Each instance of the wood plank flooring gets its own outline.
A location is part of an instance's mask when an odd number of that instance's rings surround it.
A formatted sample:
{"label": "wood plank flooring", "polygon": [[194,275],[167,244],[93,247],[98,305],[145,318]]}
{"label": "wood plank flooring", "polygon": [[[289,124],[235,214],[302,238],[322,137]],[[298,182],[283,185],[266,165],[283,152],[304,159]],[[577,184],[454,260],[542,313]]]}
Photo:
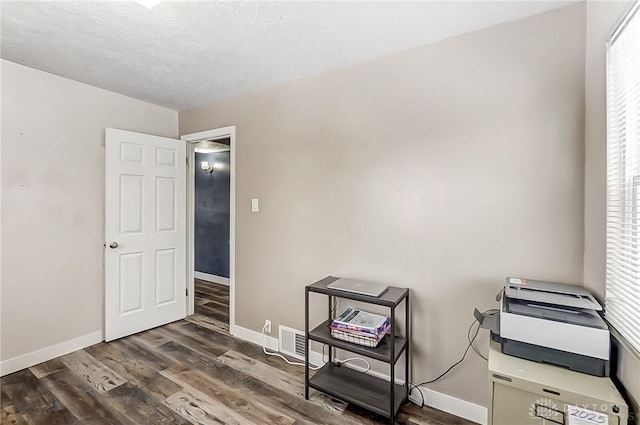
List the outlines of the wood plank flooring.
{"label": "wood plank flooring", "polygon": [[[312,390],[308,401],[304,399],[304,368],[284,364],[280,359],[264,355],[261,347],[234,338],[228,334],[228,324],[211,316],[196,314],[183,320],[115,341],[95,345],[6,376],[0,379],[0,424],[80,424],[96,425],[109,424],[137,425],[146,424],[199,424],[208,425],[283,424],[371,425],[388,423],[386,419]],[[402,407],[397,423],[410,425],[471,425],[469,421],[426,407],[422,409],[408,404]],[[206,291],[200,291],[201,306],[216,302],[217,298],[205,303]]]}
{"label": "wood plank flooring", "polygon": [[229,324],[229,287],[224,285],[209,282],[198,279],[194,279],[195,287],[195,313],[213,318],[223,323]]}

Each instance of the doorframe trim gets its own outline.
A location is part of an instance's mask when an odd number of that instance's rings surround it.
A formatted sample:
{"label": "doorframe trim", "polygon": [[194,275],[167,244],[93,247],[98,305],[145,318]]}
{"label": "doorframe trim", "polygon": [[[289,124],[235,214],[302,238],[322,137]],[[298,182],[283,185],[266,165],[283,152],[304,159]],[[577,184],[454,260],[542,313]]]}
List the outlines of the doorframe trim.
{"label": "doorframe trim", "polygon": [[230,138],[230,193],[229,274],[229,325],[230,333],[234,335],[235,315],[235,249],[236,233],[235,228],[236,214],[235,210],[236,198],[236,126],[229,126],[185,135],[180,138],[188,144],[187,180],[188,184],[187,191],[187,286],[188,290],[187,305],[187,315],[194,314],[195,298],[194,275],[195,268],[194,257],[194,250],[195,174],[196,170],[194,144],[199,141],[226,138]]}

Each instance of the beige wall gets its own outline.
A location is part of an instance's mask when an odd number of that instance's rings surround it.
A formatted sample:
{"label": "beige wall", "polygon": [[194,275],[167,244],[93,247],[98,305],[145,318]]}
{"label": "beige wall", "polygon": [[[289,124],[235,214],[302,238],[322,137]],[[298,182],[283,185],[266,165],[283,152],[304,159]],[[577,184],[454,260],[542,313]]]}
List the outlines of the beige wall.
{"label": "beige wall", "polygon": [[[259,331],[264,319],[301,329],[304,325],[304,286],[329,274],[411,287],[413,299],[413,382],[420,382],[434,377],[459,358],[467,343],[466,334],[474,307],[491,308],[496,305],[494,297],[508,274],[581,284],[583,270],[584,64],[585,4],[580,4],[339,70],[179,113],[181,135],[229,125],[237,125],[237,246],[236,303],[237,325]],[[486,364],[473,354],[464,364],[431,388],[486,406]],[[260,198],[261,213],[250,213],[250,198]],[[325,311],[317,302],[317,319]]]}
{"label": "beige wall", "polygon": [[[614,2],[588,1],[586,5],[587,9],[587,26],[585,80],[585,219],[584,262],[584,284],[603,300],[605,291],[605,243],[606,203],[606,84],[605,65],[606,41],[610,31],[627,8],[633,2]],[[619,377],[635,401],[640,401],[640,358],[623,345],[618,343],[620,353],[619,358]],[[640,414],[636,414],[637,422],[640,425]]]}
{"label": "beige wall", "polygon": [[177,137],[177,112],[173,111],[3,60],[1,64],[2,80],[2,211],[1,306],[2,310],[1,359],[5,360],[98,331],[103,331],[103,267],[104,127],[113,127],[171,137]]}

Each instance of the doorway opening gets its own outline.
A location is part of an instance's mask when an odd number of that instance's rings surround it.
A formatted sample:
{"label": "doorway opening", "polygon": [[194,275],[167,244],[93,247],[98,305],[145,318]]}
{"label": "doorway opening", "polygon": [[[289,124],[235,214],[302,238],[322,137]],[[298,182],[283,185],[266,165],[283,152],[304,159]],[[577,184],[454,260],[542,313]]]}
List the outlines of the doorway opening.
{"label": "doorway opening", "polygon": [[194,265],[195,302],[194,312],[214,319],[228,325],[229,319],[229,240],[230,208],[230,138],[199,141],[194,143],[195,158],[194,179]]}
{"label": "doorway opening", "polygon": [[235,127],[227,127],[219,129],[181,136],[187,142],[188,156],[188,237],[187,244],[188,266],[188,314],[198,314],[216,322],[233,334],[234,317],[235,261],[234,255],[235,235]]}

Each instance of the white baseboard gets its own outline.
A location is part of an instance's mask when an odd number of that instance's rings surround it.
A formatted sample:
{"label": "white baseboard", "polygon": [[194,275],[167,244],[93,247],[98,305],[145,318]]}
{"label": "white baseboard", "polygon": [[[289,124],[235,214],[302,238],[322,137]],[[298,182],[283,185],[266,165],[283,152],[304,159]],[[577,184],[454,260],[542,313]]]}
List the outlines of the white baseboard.
{"label": "white baseboard", "polygon": [[269,349],[277,351],[279,348],[279,344],[278,339],[267,335],[263,336],[261,333],[250,330],[236,325],[234,328],[233,336],[240,339],[262,346],[266,342],[265,346]]}
{"label": "white baseboard", "polygon": [[228,286],[230,285],[230,279],[228,278],[196,271],[194,271],[194,278],[210,282]]}
{"label": "white baseboard", "polygon": [[309,351],[309,362],[315,366],[319,366],[324,364],[325,363],[323,354],[315,351]]}
{"label": "white baseboard", "polygon": [[424,387],[420,387],[420,389],[424,395],[425,399],[425,405],[429,406],[436,409],[450,413],[482,425],[487,425],[488,408],[442,393]]}
{"label": "white baseboard", "polygon": [[0,362],[0,376],[4,376],[9,374],[38,364],[87,347],[103,341],[104,339],[102,331],[98,331],[85,335],[47,347],[28,353],[11,358]]}
{"label": "white baseboard", "polygon": [[[420,387],[425,399],[425,405],[457,416],[482,425],[486,425],[488,408],[442,393],[424,387]],[[277,338],[267,336],[264,338],[260,333],[235,325],[233,335],[238,338],[259,345],[263,345],[263,337],[267,343],[267,348],[277,351],[279,346]],[[309,351],[309,360],[311,364],[320,365],[324,363],[323,354],[315,351]],[[390,377],[385,374],[371,370],[366,373],[388,381]],[[363,371],[364,368],[356,364],[346,362],[344,366]],[[403,381],[396,379],[397,383],[401,384]]]}

